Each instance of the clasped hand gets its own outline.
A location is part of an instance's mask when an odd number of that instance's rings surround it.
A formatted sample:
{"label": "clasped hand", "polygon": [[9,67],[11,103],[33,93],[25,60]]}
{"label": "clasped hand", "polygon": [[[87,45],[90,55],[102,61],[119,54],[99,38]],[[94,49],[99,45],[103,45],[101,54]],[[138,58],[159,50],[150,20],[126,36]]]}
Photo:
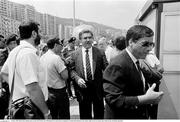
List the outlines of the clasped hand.
{"label": "clasped hand", "polygon": [[77,83],[78,83],[78,85],[82,88],[87,88],[86,83],[82,78],[80,78]]}

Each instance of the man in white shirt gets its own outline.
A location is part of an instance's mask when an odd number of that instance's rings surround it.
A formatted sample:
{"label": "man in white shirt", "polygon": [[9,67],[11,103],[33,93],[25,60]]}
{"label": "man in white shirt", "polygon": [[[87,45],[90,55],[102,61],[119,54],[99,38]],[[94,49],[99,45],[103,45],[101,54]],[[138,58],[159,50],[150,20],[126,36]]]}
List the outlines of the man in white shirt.
{"label": "man in white shirt", "polygon": [[[36,22],[30,21],[29,22],[25,22],[20,25],[19,28],[20,36],[22,40],[19,46],[13,49],[10,53],[8,58],[2,68],[1,73],[2,77],[9,83],[10,90],[11,92],[11,88],[13,79],[13,74],[14,76],[14,89],[12,99],[13,101],[17,101],[16,103],[22,98],[26,97],[28,96],[32,101],[40,110],[43,114],[45,119],[51,118],[50,112],[47,106],[45,101],[47,100],[47,87],[44,82],[40,82],[40,74],[42,71],[39,60],[38,56],[36,54],[37,50],[35,47],[40,43],[39,26]],[[24,115],[20,115],[17,119],[25,119]]]}
{"label": "man in white shirt", "polygon": [[70,119],[69,102],[68,95],[66,91],[66,81],[68,77],[68,72],[66,67],[63,61],[59,55],[58,55],[61,51],[63,47],[62,43],[60,43],[59,38],[53,38],[49,40],[48,39],[47,45],[49,49],[45,54],[41,56],[40,61],[45,71],[45,80],[48,86],[49,93],[48,104],[49,109],[50,107],[51,114],[53,119]]}

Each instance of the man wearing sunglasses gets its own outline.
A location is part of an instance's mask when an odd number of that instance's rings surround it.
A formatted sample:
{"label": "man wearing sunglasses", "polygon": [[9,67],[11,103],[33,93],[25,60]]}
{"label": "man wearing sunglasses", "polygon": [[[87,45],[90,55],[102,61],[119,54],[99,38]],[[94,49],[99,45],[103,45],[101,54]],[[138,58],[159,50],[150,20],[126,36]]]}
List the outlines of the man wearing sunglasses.
{"label": "man wearing sunglasses", "polygon": [[50,110],[51,116],[52,114],[52,119],[70,119],[69,102],[68,95],[66,92],[66,81],[68,77],[68,74],[67,69],[63,61],[59,55],[63,47],[62,43],[60,43],[59,38],[53,38],[49,40],[48,39],[47,45],[49,49],[45,54],[41,56],[40,60],[45,72],[45,80],[47,84],[48,88],[49,96],[48,94],[48,99],[47,103]]}
{"label": "man wearing sunglasses", "polygon": [[139,59],[145,59],[146,55],[151,51],[154,46],[153,39],[154,34],[152,30],[146,26],[142,25],[134,25],[134,26],[130,28],[127,32],[126,39],[128,47],[124,50],[118,56],[114,58],[110,64],[106,69],[104,72],[103,79],[104,77],[105,81],[103,85],[105,93],[105,100],[107,104],[106,103],[105,110],[105,118],[110,119],[147,119],[149,118],[148,111],[148,106],[151,104],[158,104],[161,99],[163,95],[163,92],[155,92],[154,89],[156,85],[157,84],[154,84],[149,88],[142,72],[139,67]]}

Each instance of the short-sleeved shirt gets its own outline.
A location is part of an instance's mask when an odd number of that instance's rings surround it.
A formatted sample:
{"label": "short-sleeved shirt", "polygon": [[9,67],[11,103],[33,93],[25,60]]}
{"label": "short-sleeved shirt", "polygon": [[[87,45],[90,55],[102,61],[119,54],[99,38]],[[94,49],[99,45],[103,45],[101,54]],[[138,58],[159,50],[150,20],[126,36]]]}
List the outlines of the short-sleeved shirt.
{"label": "short-sleeved shirt", "polygon": [[146,59],[145,59],[149,64],[151,67],[155,67],[155,65],[160,65],[160,61],[158,59],[155,55],[155,53],[154,55],[151,51],[146,57]]}
{"label": "short-sleeved shirt", "polygon": [[47,83],[48,87],[56,89],[60,89],[65,87],[66,85],[65,80],[63,80],[60,74],[60,73],[66,69],[66,67],[63,61],[60,56],[56,54],[51,50],[49,49],[42,57],[41,55],[40,61],[44,69],[45,73],[45,80]]}
{"label": "short-sleeved shirt", "polygon": [[108,45],[105,51],[105,54],[108,62],[110,62],[111,56],[112,58],[114,54],[113,49],[112,47]]}
{"label": "short-sleeved shirt", "polygon": [[11,88],[13,76],[14,73],[14,84],[13,101],[19,99],[23,97],[29,96],[28,91],[27,93],[26,85],[36,82],[39,82],[39,84],[45,97],[45,100],[49,99],[48,98],[48,92],[46,83],[42,80],[41,79],[42,73],[43,71],[40,64],[39,57],[36,55],[37,49],[32,45],[24,40],[23,39],[20,43],[20,45],[11,51],[7,60],[3,66],[1,70],[1,72],[8,74],[8,79],[10,91],[11,89]]}

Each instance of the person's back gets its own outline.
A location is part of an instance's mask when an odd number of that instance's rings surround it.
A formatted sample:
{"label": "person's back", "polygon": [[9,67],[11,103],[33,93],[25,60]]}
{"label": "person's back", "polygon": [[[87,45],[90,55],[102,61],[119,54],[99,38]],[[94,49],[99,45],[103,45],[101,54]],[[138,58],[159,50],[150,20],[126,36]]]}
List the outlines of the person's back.
{"label": "person's back", "polygon": [[[41,62],[43,66],[46,73],[45,78],[46,76],[45,81],[48,82],[46,83],[50,85],[52,81],[54,82],[61,81],[57,83],[60,85],[56,86],[57,87],[59,86],[63,88],[64,86],[65,88],[65,81],[60,77],[59,73],[59,69],[56,69],[55,64],[56,66],[56,62],[54,61],[59,61],[57,60],[62,61],[60,62],[64,64],[60,57],[60,56],[54,54],[52,51],[48,50],[40,59]],[[61,67],[63,69],[64,66],[65,68],[65,65]]]}
{"label": "person's back", "polygon": [[[45,100],[47,100],[47,93],[46,95],[47,87],[41,82],[40,77],[40,72],[42,71],[40,67],[40,64],[38,56],[36,55],[37,49],[34,47],[37,46],[40,42],[40,36],[38,30],[39,30],[38,25],[36,22],[30,21],[31,22],[26,22],[22,23],[19,27],[21,39],[20,45],[15,48],[11,51],[7,60],[3,66],[1,72],[1,74],[3,77],[9,84],[10,89],[11,93],[13,92],[12,101],[14,102],[12,103],[15,107],[20,101],[24,101],[26,97],[29,97],[36,108],[40,110],[42,113],[41,119],[44,118],[51,118],[50,114],[46,105]],[[24,114],[22,111],[21,115],[16,116],[15,119],[24,119],[28,116],[24,116]],[[13,82],[14,82],[14,86],[12,87],[11,87]],[[12,92],[11,90],[14,88]],[[17,109],[19,108],[14,108]],[[30,116],[33,117],[35,116]]]}
{"label": "person's back", "polygon": [[111,52],[111,54],[109,58],[110,58],[109,61],[110,61],[119,54],[120,54],[121,51],[126,48],[125,42],[126,40],[124,36],[118,36],[114,38],[113,41],[113,48]]}

